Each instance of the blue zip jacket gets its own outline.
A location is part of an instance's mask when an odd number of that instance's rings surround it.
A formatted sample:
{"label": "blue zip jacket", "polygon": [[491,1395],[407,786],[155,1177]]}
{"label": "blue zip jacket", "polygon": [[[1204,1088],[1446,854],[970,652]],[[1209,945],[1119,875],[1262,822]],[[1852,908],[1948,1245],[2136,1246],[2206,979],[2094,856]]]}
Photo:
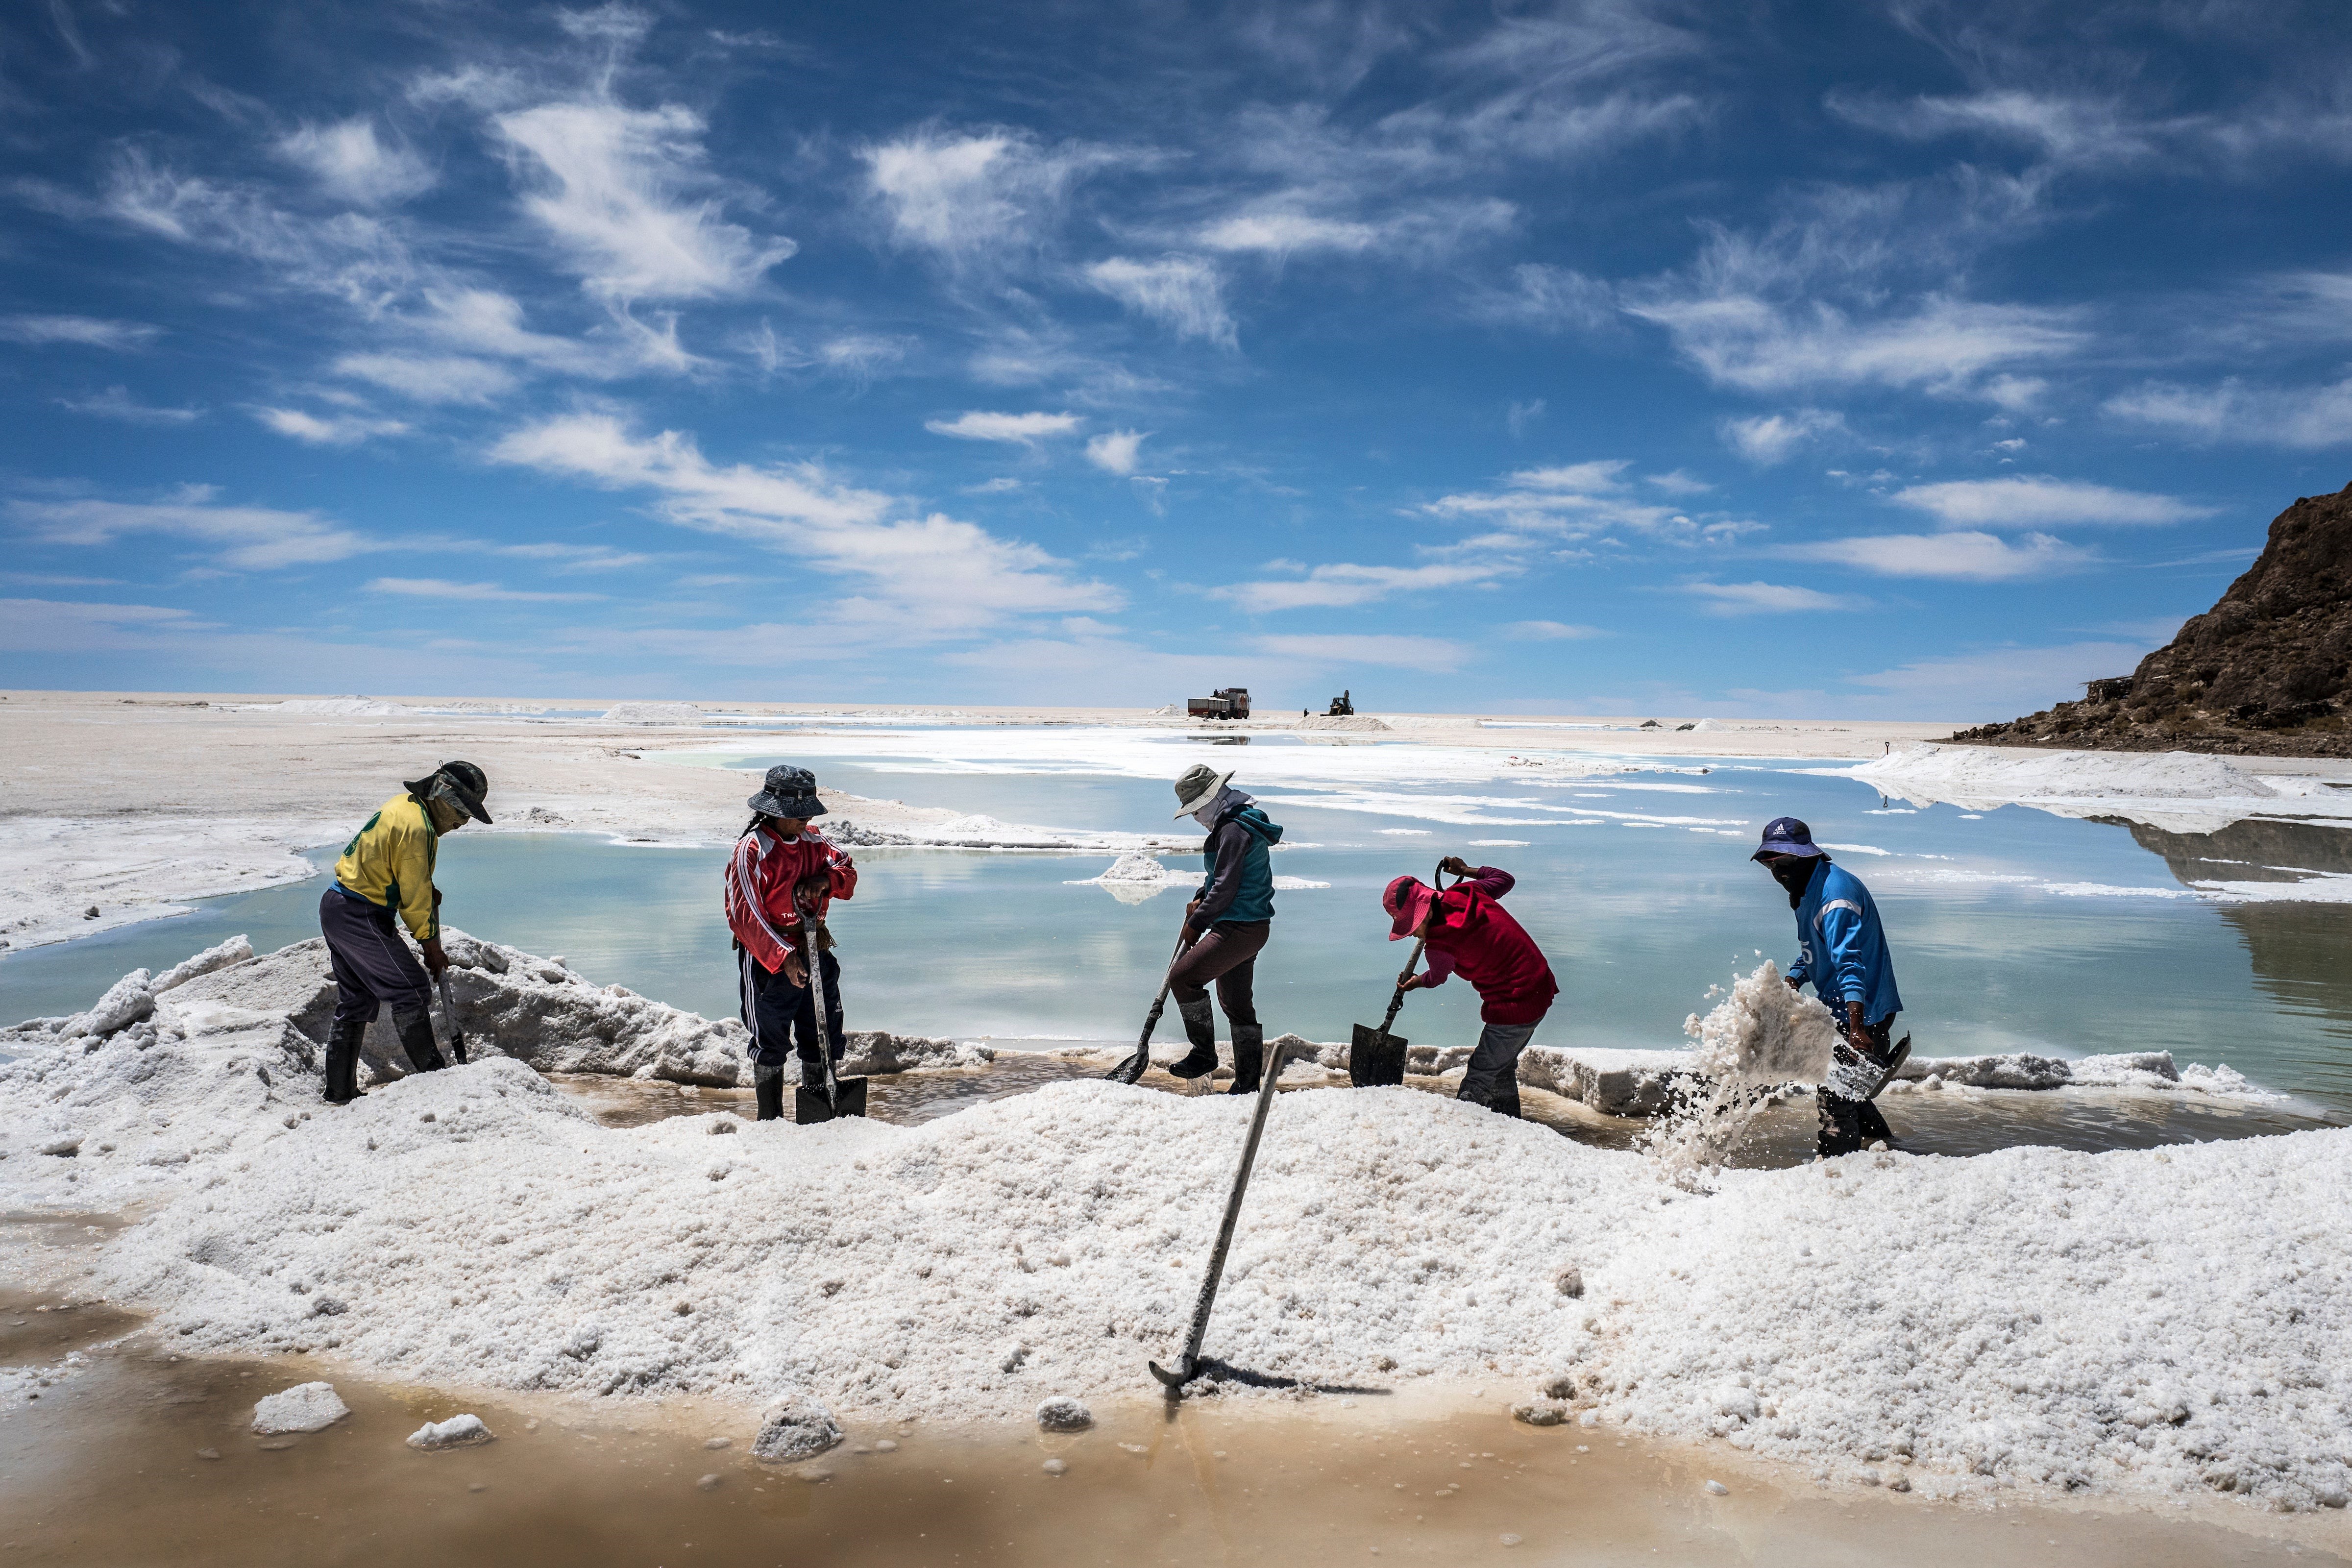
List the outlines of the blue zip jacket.
{"label": "blue zip jacket", "polygon": [[1901,1011],[1902,1005],[1879,915],[1868,889],[1851,873],[1823,858],[1816,868],[1795,911],[1801,955],[1787,974],[1800,984],[1811,980],[1817,994],[1834,1008],[1846,1000],[1862,1000],[1866,1022],[1875,1025]]}
{"label": "blue zip jacket", "polygon": [[1193,920],[1196,931],[1215,925],[1249,923],[1271,920],[1274,914],[1273,882],[1268,847],[1281,839],[1283,828],[1271,821],[1253,804],[1222,816],[1204,843],[1203,857],[1207,877]]}

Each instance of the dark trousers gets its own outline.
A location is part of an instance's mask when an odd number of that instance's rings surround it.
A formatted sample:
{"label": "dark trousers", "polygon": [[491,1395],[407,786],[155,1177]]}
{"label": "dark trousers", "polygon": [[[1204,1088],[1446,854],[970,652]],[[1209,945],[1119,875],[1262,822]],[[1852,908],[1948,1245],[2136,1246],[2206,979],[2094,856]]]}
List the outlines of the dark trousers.
{"label": "dark trousers", "polygon": [[[1836,1094],[1824,1085],[1817,1092],[1818,1131],[1816,1147],[1818,1154],[1832,1156],[1856,1152],[1879,1140],[1892,1142],[1894,1134],[1874,1102]],[[1864,1026],[1869,1052],[1858,1051],[1841,1029],[1834,1051],[1843,1058],[1873,1059],[1882,1070],[1892,1054],[1891,1039],[1895,1015]]]}
{"label": "dark trousers", "polygon": [[332,974],[339,991],[334,1024],[369,1023],[387,1003],[397,1019],[428,1013],[430,984],[426,972],[402,940],[390,910],[347,895],[331,885],[320,901],[320,923],[331,954]]}
{"label": "dark trousers", "polygon": [[[765,970],[748,951],[739,952],[741,1020],[752,1037],[752,1058],[762,1067],[781,1068],[795,1047],[802,1062],[819,1066],[824,1059],[819,1039],[813,987],[795,984],[782,973]],[[838,1062],[845,1053],[838,960],[828,951],[818,957],[826,1001],[825,1035],[830,1040],[832,1058]]]}
{"label": "dark trousers", "polygon": [[1209,984],[1214,982],[1219,1004],[1230,1024],[1237,1027],[1257,1026],[1254,1002],[1254,960],[1269,940],[1271,921],[1216,925],[1187,950],[1171,972],[1170,990],[1181,1007],[1205,1000]]}
{"label": "dark trousers", "polygon": [[1516,1068],[1520,1056],[1538,1024],[1507,1025],[1485,1024],[1478,1042],[1467,1062],[1465,1077],[1455,1098],[1489,1107],[1506,1100],[1515,1104],[1517,1097]]}

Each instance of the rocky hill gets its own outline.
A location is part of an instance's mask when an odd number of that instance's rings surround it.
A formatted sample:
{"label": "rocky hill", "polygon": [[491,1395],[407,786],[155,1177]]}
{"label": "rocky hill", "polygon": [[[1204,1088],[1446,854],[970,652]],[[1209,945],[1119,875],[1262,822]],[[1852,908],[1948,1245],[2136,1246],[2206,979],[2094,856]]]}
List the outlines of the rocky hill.
{"label": "rocky hill", "polygon": [[2264,551],[2209,612],[2187,621],[2172,643],[2147,656],[2130,677],[2091,682],[2085,698],[2020,719],[1958,732],[1954,741],[2088,750],[2183,751],[2279,755],[2352,756],[2352,485],[2335,494],[2300,499],[2273,521]]}

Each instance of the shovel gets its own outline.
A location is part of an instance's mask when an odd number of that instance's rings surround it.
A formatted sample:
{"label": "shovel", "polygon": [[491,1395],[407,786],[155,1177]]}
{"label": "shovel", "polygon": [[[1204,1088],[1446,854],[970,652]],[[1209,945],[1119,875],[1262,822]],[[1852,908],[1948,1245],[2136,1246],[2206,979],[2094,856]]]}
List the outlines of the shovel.
{"label": "shovel", "polygon": [[1136,1083],[1150,1065],[1149,1044],[1162,1014],[1172,979],[1173,969],[1187,948],[1181,935],[1160,986],[1143,1024],[1139,1043],[1134,1052],[1104,1076],[1108,1080],[1131,1085]]}
{"label": "shovel", "polygon": [[[1377,1030],[1358,1024],[1352,1027],[1349,1071],[1352,1087],[1399,1086],[1403,1080],[1408,1039],[1391,1035],[1391,1028],[1405,997],[1405,982],[1415,971],[1426,944],[1425,933],[1417,942],[1401,974],[1382,1023]],[[1433,872],[1433,884],[1440,893],[1445,890],[1442,868]]]}
{"label": "shovel", "polygon": [[438,976],[438,991],[445,1017],[450,1029],[449,1048],[451,1058],[456,1064],[464,1065],[468,1061],[467,1049],[454,1000],[451,984],[446,970]]}
{"label": "shovel", "polygon": [[825,1067],[825,1090],[821,1096],[804,1088],[795,1088],[795,1124],[803,1125],[824,1122],[842,1116],[866,1116],[868,1078],[863,1077],[845,1079],[836,1076],[821,959],[826,945],[821,924],[813,911],[804,910],[802,930],[806,935],[810,994],[815,1012],[821,1053]]}

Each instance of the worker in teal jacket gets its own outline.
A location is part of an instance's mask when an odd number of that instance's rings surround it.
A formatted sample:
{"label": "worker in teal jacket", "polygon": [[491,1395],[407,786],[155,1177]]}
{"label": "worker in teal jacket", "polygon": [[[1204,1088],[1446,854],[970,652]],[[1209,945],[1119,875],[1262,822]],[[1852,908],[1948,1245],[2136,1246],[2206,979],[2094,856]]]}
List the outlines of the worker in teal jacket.
{"label": "worker in teal jacket", "polygon": [[1893,1025],[1902,1005],[1878,910],[1867,888],[1813,843],[1809,825],[1791,816],[1769,822],[1753,859],[1764,865],[1789,895],[1798,928],[1800,955],[1785,976],[1792,990],[1810,983],[1839,1023],[1841,1037],[1834,1049],[1831,1075],[1817,1093],[1820,1125],[1816,1150],[1824,1156],[1851,1152],[1874,1142],[1894,1142],[1894,1135],[1872,1100],[1908,1051],[1892,1045]]}
{"label": "worker in teal jacket", "polygon": [[1231,771],[1221,774],[1203,764],[1193,764],[1176,782],[1180,818],[1190,815],[1209,833],[1203,847],[1204,887],[1187,906],[1181,957],[1171,968],[1169,989],[1177,1003],[1192,1050],[1168,1070],[1176,1077],[1197,1079],[1216,1068],[1215,1027],[1207,989],[1213,982],[1230,1027],[1235,1065],[1231,1094],[1258,1091],[1262,1077],[1264,1029],[1253,1003],[1255,960],[1268,942],[1274,912],[1275,885],[1268,851],[1284,832],[1253,804],[1251,796],[1230,786]]}

